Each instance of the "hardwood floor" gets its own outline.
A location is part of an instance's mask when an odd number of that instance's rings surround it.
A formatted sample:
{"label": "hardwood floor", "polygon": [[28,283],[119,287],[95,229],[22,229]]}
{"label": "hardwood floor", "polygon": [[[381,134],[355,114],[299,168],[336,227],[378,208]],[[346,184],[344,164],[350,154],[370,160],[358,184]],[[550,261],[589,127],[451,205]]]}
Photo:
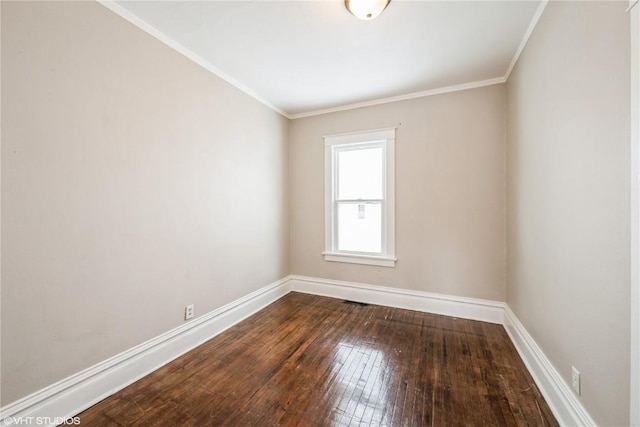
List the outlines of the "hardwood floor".
{"label": "hardwood floor", "polygon": [[81,425],[88,426],[469,426],[558,426],[502,326],[393,308],[345,302],[334,299],[291,292],[270,306],[178,359],[80,414]]}

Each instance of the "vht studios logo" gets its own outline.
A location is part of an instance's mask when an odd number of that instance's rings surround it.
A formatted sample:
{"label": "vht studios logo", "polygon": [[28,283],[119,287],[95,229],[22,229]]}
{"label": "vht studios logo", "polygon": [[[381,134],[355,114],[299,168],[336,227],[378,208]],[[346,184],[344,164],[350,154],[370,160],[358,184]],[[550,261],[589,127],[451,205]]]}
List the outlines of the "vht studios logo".
{"label": "vht studios logo", "polygon": [[40,425],[80,425],[80,417],[8,417],[3,420],[3,424],[8,426],[13,425],[23,425],[27,426]]}

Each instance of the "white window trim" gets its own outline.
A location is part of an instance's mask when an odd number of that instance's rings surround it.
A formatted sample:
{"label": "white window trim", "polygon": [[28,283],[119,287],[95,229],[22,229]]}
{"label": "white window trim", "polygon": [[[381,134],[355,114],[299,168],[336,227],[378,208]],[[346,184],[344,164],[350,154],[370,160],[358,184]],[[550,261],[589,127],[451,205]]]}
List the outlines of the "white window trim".
{"label": "white window trim", "polygon": [[[334,135],[324,136],[325,148],[325,250],[323,254],[326,261],[362,264],[389,267],[394,267],[397,260],[395,254],[395,127],[361,132],[346,133]],[[353,253],[338,251],[335,247],[335,236],[333,200],[334,195],[333,146],[370,142],[380,142],[385,141],[385,194],[383,230],[382,236],[383,242],[383,252],[381,256],[358,253]]]}

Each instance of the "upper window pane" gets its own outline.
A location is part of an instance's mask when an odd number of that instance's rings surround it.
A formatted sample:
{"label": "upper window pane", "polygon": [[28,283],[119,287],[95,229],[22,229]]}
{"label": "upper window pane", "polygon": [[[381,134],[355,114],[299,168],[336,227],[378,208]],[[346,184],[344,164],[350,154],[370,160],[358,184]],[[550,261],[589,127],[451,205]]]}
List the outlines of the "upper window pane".
{"label": "upper window pane", "polygon": [[338,182],[338,200],[375,199],[383,199],[383,148],[379,146],[374,147],[353,149],[342,149],[337,152]]}

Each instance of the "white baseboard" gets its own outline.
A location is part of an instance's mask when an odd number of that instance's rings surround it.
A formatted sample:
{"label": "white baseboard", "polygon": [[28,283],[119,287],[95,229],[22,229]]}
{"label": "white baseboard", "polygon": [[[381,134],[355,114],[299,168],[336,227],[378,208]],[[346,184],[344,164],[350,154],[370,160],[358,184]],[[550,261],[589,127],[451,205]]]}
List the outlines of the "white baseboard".
{"label": "white baseboard", "polygon": [[499,324],[503,324],[504,303],[495,301],[453,296],[403,289],[324,279],[301,276],[290,276],[290,290],[306,293],[380,305],[406,309],[486,322]]}
{"label": "white baseboard", "polygon": [[554,367],[531,336],[508,306],[505,306],[505,317],[504,326],[513,343],[557,420],[562,426],[596,426],[596,424],[568,385]]}
{"label": "white baseboard", "polygon": [[[503,325],[558,421],[561,425],[574,426],[591,426],[595,424],[580,402],[514,314],[505,303],[501,302],[356,283],[300,276],[289,276],[157,337],[8,405],[0,409],[0,426],[15,425],[20,418],[25,426],[24,420],[39,417],[71,417],[163,366],[277,300],[291,291],[306,293],[481,321]],[[37,425],[55,425],[45,423]]]}
{"label": "white baseboard", "polygon": [[56,425],[38,422],[37,417],[42,420],[71,417],[154,371],[215,336],[287,294],[290,290],[288,284],[290,277],[286,277],[248,295],[126,351],[6,406],[0,409],[0,425]]}

